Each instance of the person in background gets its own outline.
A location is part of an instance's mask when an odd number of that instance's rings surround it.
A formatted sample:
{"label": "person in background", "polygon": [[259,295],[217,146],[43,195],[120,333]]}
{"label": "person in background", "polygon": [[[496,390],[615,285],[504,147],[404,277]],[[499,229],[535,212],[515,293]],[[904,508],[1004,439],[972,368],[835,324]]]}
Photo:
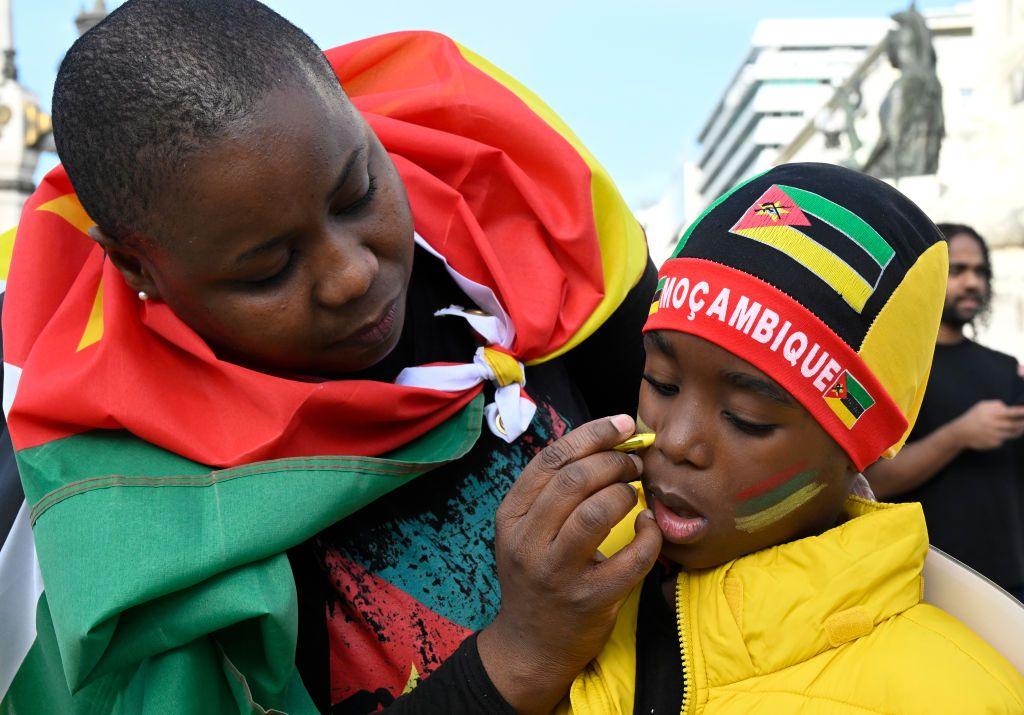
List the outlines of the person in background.
{"label": "person in background", "polygon": [[949,277],[932,370],[918,419],[903,451],[893,460],[879,461],[865,473],[878,499],[922,502],[932,544],[987,576],[1019,599],[1024,598],[1024,441],[1024,383],[1014,358],[981,345],[965,336],[963,329],[985,311],[991,299],[991,264],[986,241],[968,225],[938,224],[949,245]]}

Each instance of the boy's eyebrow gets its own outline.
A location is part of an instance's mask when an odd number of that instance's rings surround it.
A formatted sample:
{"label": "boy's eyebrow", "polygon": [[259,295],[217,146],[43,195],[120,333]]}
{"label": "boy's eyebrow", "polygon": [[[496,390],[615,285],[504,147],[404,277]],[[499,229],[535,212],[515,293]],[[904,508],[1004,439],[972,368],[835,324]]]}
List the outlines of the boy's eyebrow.
{"label": "boy's eyebrow", "polygon": [[756,393],[780,404],[791,407],[795,406],[794,400],[788,393],[773,382],[756,377],[746,373],[731,371],[727,371],[720,374],[724,379],[736,388]]}
{"label": "boy's eyebrow", "polygon": [[652,331],[644,334],[644,342],[651,344],[662,353],[669,357],[676,357],[676,352],[673,345],[658,331]]}

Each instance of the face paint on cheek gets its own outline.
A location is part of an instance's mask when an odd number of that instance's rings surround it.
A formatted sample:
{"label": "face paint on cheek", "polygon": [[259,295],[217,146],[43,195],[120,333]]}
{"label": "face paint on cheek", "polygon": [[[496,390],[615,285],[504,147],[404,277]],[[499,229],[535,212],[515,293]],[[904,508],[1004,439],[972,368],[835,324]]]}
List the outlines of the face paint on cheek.
{"label": "face paint on cheek", "polygon": [[738,530],[750,533],[767,527],[784,518],[808,502],[824,489],[825,485],[814,481],[819,474],[819,470],[807,468],[806,462],[800,462],[759,482],[735,495],[738,505],[736,511],[735,523]]}

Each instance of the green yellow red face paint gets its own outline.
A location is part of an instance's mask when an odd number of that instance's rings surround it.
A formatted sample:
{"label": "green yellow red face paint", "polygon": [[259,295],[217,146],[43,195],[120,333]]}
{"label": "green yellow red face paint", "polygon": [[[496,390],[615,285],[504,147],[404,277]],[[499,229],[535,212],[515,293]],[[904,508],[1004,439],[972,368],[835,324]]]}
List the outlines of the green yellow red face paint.
{"label": "green yellow red face paint", "polygon": [[814,481],[820,472],[815,469],[807,469],[807,462],[799,462],[782,471],[772,475],[735,494],[738,505],[735,518],[736,528],[741,531],[751,532],[763,529],[781,520],[808,502],[824,489],[825,485]]}

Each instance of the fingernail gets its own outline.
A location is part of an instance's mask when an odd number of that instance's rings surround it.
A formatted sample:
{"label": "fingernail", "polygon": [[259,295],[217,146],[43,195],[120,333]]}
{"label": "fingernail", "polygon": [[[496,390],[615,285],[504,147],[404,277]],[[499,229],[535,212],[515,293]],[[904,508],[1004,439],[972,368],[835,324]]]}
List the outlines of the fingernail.
{"label": "fingernail", "polygon": [[639,514],[643,517],[653,520],[655,520],[655,517],[651,509],[645,509]]}
{"label": "fingernail", "polygon": [[627,455],[632,459],[635,465],[638,474],[642,473],[643,469],[643,463],[640,457],[634,454]]}
{"label": "fingernail", "polygon": [[634,426],[632,418],[627,415],[622,414],[611,417],[610,419],[612,423],[618,430],[621,434],[632,434]]}

